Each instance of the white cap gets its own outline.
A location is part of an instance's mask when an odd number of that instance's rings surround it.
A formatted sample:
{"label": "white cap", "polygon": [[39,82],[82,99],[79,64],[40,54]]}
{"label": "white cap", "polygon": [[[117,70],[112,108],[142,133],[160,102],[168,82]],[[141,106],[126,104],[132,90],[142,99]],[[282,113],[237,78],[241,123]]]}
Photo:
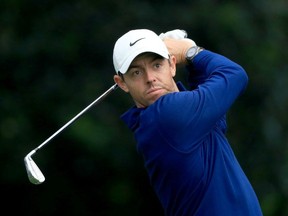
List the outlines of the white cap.
{"label": "white cap", "polygon": [[121,72],[119,73],[125,74],[127,71],[132,61],[140,54],[146,52],[150,52],[158,54],[163,57],[167,59],[169,58],[169,53],[167,48],[165,44],[162,40],[157,34],[150,30],[144,29],[135,29],[137,30],[132,30],[128,32],[122,36],[116,41],[113,52],[113,62],[116,73]]}

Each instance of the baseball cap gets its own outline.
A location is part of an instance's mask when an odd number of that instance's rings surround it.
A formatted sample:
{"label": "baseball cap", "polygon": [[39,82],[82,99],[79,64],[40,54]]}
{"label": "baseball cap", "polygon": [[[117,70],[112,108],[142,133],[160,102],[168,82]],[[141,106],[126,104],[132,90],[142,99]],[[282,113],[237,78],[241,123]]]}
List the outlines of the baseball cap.
{"label": "baseball cap", "polygon": [[121,72],[119,73],[125,74],[127,71],[132,61],[140,54],[146,52],[150,52],[158,54],[163,57],[167,59],[169,58],[169,53],[167,48],[165,44],[162,40],[157,34],[150,30],[146,29],[137,29],[135,30],[131,30],[126,33],[117,40],[114,47],[113,54],[113,62],[116,73]]}

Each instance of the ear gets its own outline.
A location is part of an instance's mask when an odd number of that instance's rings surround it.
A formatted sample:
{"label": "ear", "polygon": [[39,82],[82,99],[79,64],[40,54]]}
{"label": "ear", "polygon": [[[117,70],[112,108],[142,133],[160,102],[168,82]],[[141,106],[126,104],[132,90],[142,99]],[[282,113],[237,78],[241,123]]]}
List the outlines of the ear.
{"label": "ear", "polygon": [[173,55],[171,55],[170,58],[170,67],[172,76],[173,78],[176,74],[176,57]]}
{"label": "ear", "polygon": [[114,75],[114,82],[124,91],[128,93],[129,91],[127,86],[123,79],[118,75]]}

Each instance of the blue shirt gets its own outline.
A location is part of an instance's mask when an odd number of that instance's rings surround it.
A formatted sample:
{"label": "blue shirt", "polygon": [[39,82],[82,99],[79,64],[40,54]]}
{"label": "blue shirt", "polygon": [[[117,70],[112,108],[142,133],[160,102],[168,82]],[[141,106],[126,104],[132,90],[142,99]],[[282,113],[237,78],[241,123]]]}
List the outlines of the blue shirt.
{"label": "blue shirt", "polygon": [[139,108],[133,107],[121,116],[133,133],[137,142],[137,151],[143,156],[144,162],[151,184],[163,207],[166,216],[181,216],[211,216],[215,215],[228,216],[258,216],[262,215],[259,203],[255,193],[250,183],[238,162],[225,135],[227,128],[225,116],[228,110],[236,99],[245,89],[249,79],[243,68],[225,57],[207,50],[204,50],[197,55],[193,62],[193,66],[187,67],[189,73],[189,83],[193,90],[188,91],[178,82],[179,92],[170,93],[161,97],[151,105],[146,108]]}

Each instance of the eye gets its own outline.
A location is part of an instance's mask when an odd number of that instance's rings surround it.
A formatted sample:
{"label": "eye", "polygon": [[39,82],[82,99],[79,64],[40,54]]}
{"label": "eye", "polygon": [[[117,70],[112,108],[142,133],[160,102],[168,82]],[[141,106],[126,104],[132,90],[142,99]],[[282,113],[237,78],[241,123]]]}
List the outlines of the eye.
{"label": "eye", "polygon": [[132,72],[133,76],[137,76],[140,75],[141,72],[138,70],[136,70]]}
{"label": "eye", "polygon": [[142,72],[142,71],[138,69],[133,69],[135,70],[131,70],[129,74],[132,76],[130,77],[137,77],[141,76]]}
{"label": "eye", "polygon": [[158,63],[155,63],[154,66],[154,68],[158,69],[161,68],[162,64]]}

